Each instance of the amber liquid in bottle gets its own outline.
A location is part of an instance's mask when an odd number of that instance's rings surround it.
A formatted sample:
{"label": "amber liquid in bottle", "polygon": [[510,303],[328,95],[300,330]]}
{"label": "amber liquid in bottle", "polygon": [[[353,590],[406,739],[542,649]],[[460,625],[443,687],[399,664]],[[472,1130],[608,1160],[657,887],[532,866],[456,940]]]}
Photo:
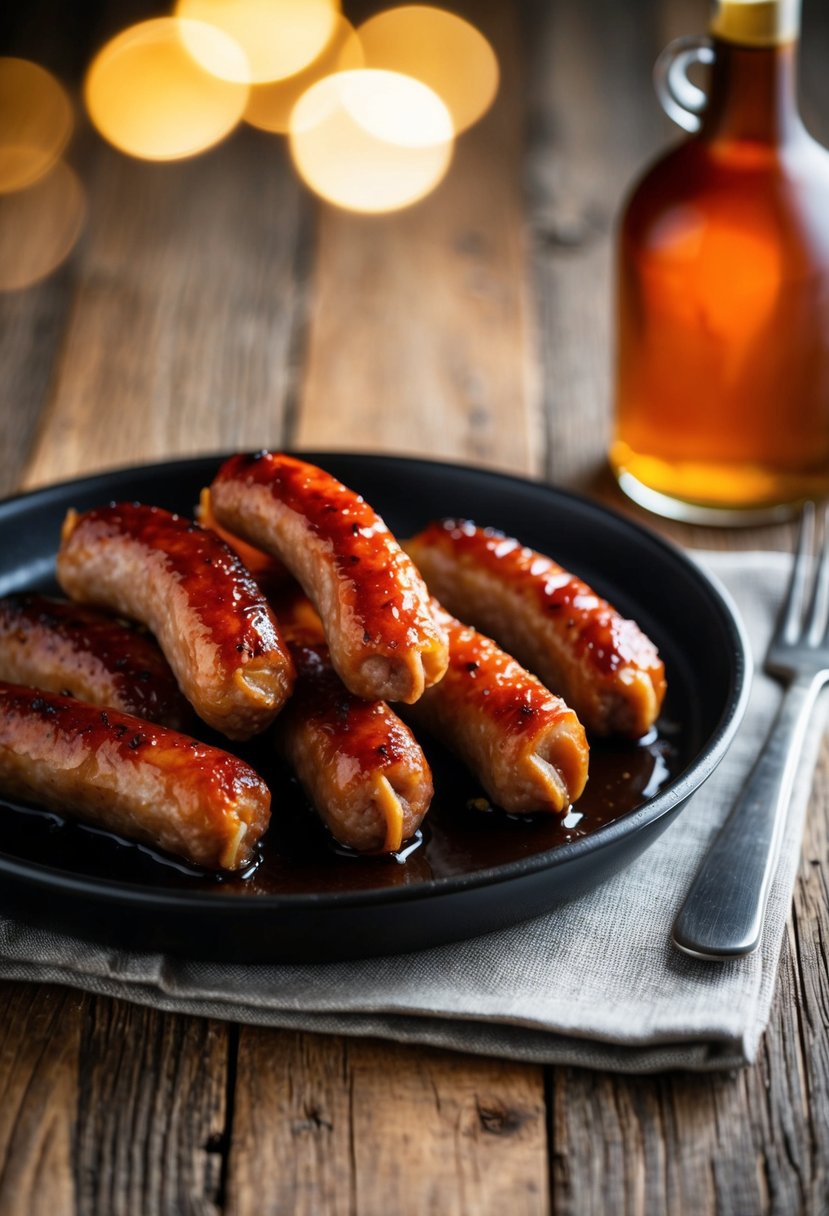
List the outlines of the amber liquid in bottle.
{"label": "amber liquid in bottle", "polygon": [[[829,496],[829,154],[806,133],[796,107],[796,39],[761,46],[718,36],[715,19],[713,63],[701,130],[654,165],[633,192],[623,217],[619,239],[616,394],[616,430],[609,457],[620,484],[629,496],[661,514],[697,522],[748,522],[773,517],[804,498]],[[728,0],[719,10],[728,17]]]}

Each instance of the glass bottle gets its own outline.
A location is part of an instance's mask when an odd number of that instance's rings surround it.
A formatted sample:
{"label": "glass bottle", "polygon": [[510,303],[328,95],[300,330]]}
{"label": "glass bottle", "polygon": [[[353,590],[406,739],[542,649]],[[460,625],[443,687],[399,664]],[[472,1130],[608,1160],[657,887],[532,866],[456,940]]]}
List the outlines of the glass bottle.
{"label": "glass bottle", "polygon": [[[618,240],[616,424],[609,458],[620,485],[631,498],[660,514],[693,522],[756,522],[781,516],[805,498],[829,496],[829,153],[808,134],[799,116],[796,98],[796,58],[801,0],[715,0],[708,39],[682,39],[665,49],[654,74],[665,110],[694,134],[651,166],[635,188],[624,211]],[[711,64],[707,94],[693,86],[684,73],[694,60]]]}

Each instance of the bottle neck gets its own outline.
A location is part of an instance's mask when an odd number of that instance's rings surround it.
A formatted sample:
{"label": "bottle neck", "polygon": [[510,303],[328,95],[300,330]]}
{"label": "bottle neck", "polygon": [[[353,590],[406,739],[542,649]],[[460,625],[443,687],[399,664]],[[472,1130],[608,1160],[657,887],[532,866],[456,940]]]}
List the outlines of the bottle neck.
{"label": "bottle neck", "polygon": [[707,103],[702,123],[701,135],[710,139],[751,141],[774,144],[784,143],[798,135],[802,128],[797,106],[797,41],[791,40],[774,45],[748,45],[727,40],[714,35],[715,62],[712,66]]}

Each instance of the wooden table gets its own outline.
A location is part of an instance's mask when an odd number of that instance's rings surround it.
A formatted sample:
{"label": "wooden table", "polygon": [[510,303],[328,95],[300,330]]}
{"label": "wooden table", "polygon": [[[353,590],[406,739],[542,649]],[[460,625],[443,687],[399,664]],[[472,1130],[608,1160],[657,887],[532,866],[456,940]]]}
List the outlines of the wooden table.
{"label": "wooden table", "polygon": [[[625,184],[670,135],[649,88],[650,64],[668,38],[705,27],[705,0],[563,0],[520,7],[492,0],[474,6],[475,18],[497,46],[504,74],[500,97],[488,118],[460,140],[451,175],[432,198],[408,212],[371,220],[315,206],[296,181],[278,144],[248,130],[196,161],[164,166],[128,161],[82,127],[70,152],[90,194],[86,236],[69,265],[37,288],[0,300],[0,490],[10,492],[91,470],[182,454],[269,445],[422,453],[540,476],[630,511],[610,483],[602,458],[607,430],[611,227]],[[773,1015],[758,1064],[738,1075],[630,1077],[521,1065],[385,1043],[264,1030],[159,1013],[67,989],[9,984],[0,987],[0,1207],[3,1216],[74,1213],[471,1213],[782,1213],[827,1211],[829,1146],[828,765],[825,754],[818,772]],[[78,9],[37,1],[16,19],[4,53],[31,55],[72,81],[102,37],[148,11],[135,3],[105,6],[88,26]],[[805,0],[804,111],[815,133],[829,137],[829,15],[820,0]],[[737,548],[785,544],[784,528],[727,535],[649,521],[681,543]]]}

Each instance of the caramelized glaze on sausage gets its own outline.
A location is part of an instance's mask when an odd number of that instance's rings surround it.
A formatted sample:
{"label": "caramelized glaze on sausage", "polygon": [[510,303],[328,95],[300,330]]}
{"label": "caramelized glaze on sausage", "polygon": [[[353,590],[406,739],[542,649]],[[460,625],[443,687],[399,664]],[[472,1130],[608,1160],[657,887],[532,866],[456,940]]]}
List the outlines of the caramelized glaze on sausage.
{"label": "caramelized glaze on sausage", "polygon": [[431,801],[433,789],[430,767],[411,731],[384,702],[360,700],[347,690],[333,669],[317,615],[308,601],[295,600],[289,609],[278,611],[297,669],[297,681],[293,697],[275,726],[277,743],[330,832],[340,842],[360,852],[394,852],[417,831]]}
{"label": "caramelized glaze on sausage", "polygon": [[100,706],[108,706],[179,730],[192,729],[196,719],[193,710],[178,688],[174,675],[156,643],[134,625],[92,608],[39,595],[25,594],[0,599],[0,680],[68,695]]}
{"label": "caramelized glaze on sausage", "polygon": [[407,716],[447,744],[474,773],[493,802],[511,813],[549,812],[562,813],[582,794],[587,780],[589,751],[584,729],[573,710],[489,638],[457,620],[434,603],[434,609],[450,640],[450,663],[444,679],[407,711]]}
{"label": "caramelized glaze on sausage", "polygon": [[201,526],[214,532],[235,552],[267,598],[271,599],[285,593],[286,589],[296,585],[292,575],[277,558],[249,544],[222,526],[218,521],[213,510],[210,489],[205,487],[201,491],[196,516],[198,522]]}
{"label": "caramelized glaze on sausage", "polygon": [[363,498],[317,467],[283,454],[261,453],[254,456],[236,455],[223,465],[211,487],[212,506],[219,523],[255,546],[274,554],[291,570],[321,615],[333,664],[346,686],[356,695],[372,700],[415,702],[425,688],[442,678],[448,659],[445,639],[431,616],[427,591],[420,575],[379,516]]}
{"label": "caramelized glaze on sausage", "polygon": [[655,647],[634,621],[626,619],[582,581],[566,571],[554,561],[495,530],[466,521],[443,520],[432,524],[406,544],[434,595],[452,611],[493,637],[572,706],[587,729],[601,735],[616,733],[636,738],[648,732],[657,718],[666,690],[664,666]]}
{"label": "caramelized glaze on sausage", "polygon": [[94,509],[80,516],[71,511],[67,517],[57,561],[58,581],[74,600],[96,604],[142,622],[154,633],[184,693],[203,720],[232,739],[247,739],[270,725],[291,692],[294,670],[273,614],[255,582],[237,557],[214,533],[159,508],[128,503]]}
{"label": "caramelized glaze on sausage", "polygon": [[4,683],[0,685],[0,793],[75,817],[83,822],[149,844],[204,868],[236,870],[248,867],[270,819],[270,791],[254,771],[239,758],[168,729],[111,709],[102,709],[49,693]]}

